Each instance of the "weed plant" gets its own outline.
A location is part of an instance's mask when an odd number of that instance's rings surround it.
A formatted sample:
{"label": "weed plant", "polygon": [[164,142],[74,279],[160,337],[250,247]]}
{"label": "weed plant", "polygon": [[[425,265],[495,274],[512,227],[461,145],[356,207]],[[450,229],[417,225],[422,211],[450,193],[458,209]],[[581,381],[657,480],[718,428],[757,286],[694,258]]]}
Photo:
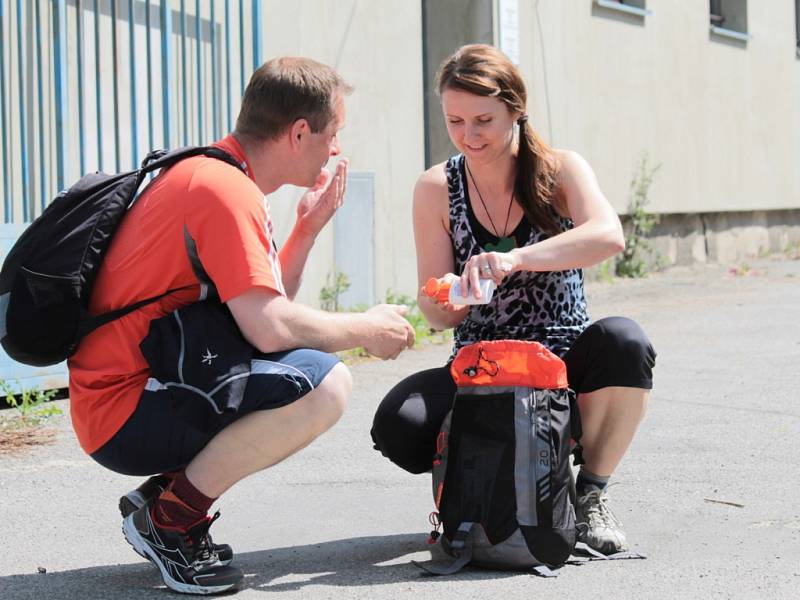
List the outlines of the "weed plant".
{"label": "weed plant", "polygon": [[648,273],[650,264],[660,265],[661,261],[658,253],[653,247],[647,237],[660,219],[659,215],[648,212],[646,208],[650,201],[648,195],[656,173],[662,165],[649,166],[647,153],[641,156],[631,183],[631,197],[628,209],[628,229],[625,240],[626,246],[624,251],[616,258],[615,269],[616,275],[621,277],[638,278],[645,277]]}
{"label": "weed plant", "polygon": [[38,427],[51,417],[62,414],[61,408],[49,402],[57,395],[57,390],[41,390],[35,387],[28,389],[20,386],[20,392],[16,393],[5,380],[0,380],[0,390],[4,396],[6,403],[16,411],[15,418],[5,421],[4,426],[12,428],[29,428]]}

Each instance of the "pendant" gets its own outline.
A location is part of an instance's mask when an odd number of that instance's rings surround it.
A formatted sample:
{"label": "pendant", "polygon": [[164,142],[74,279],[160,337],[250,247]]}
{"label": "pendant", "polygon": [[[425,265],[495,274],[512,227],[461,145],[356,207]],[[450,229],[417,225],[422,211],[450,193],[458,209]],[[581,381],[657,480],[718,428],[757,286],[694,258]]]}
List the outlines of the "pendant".
{"label": "pendant", "polygon": [[485,245],[485,250],[492,252],[507,252],[517,247],[516,240],[513,236],[507,236],[499,239],[497,244],[489,243]]}

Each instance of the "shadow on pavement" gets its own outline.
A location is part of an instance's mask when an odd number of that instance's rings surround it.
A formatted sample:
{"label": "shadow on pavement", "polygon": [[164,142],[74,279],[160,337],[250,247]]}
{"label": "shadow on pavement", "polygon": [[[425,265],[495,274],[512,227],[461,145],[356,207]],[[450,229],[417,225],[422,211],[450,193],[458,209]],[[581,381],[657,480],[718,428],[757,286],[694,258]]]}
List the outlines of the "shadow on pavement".
{"label": "shadow on pavement", "polygon": [[[295,592],[309,585],[352,587],[377,586],[407,581],[422,582],[451,582],[458,579],[493,579],[518,576],[514,573],[466,569],[457,575],[444,578],[429,577],[411,563],[408,554],[417,553],[414,559],[426,561],[427,556],[418,554],[427,550],[424,533],[353,538],[322,543],[257,551],[237,555],[233,563],[245,572],[245,581],[240,589],[268,592]],[[49,573],[0,577],[0,597],[11,599],[73,598],[82,600],[132,598],[164,598],[166,592],[157,570],[151,564],[143,563],[96,567]],[[444,555],[437,549],[433,557],[441,559]]]}

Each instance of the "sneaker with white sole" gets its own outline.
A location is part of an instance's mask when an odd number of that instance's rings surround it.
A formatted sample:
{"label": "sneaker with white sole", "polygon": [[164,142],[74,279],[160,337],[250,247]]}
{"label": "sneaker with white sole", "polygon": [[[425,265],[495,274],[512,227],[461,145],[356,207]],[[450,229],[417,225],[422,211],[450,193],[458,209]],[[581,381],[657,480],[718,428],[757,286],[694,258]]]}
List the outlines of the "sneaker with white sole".
{"label": "sneaker with white sole", "polygon": [[605,554],[610,554],[626,550],[626,537],[621,522],[614,514],[608,505],[608,496],[604,490],[595,488],[582,496],[578,497],[575,508],[576,515],[577,539],[593,549]]}
{"label": "sneaker with white sole", "polygon": [[[156,498],[162,493],[169,482],[169,478],[160,475],[151,477],[135,489],[130,491],[120,498],[119,503],[119,509],[123,518],[127,517],[146,503]],[[219,562],[223,565],[231,564],[234,554],[230,545],[226,544],[214,544],[209,535],[213,551],[217,554]]]}
{"label": "sneaker with white sole", "polygon": [[154,521],[151,512],[152,502],[148,502],[123,520],[123,532],[126,539],[136,552],[148,559],[159,568],[163,581],[170,589],[183,593],[208,595],[224,592],[235,587],[243,578],[243,571],[229,565],[221,565],[211,547],[208,536],[209,527],[219,516],[219,512],[212,517],[205,517],[184,532],[176,529],[158,526]]}
{"label": "sneaker with white sole", "polygon": [[130,491],[120,498],[119,503],[119,509],[123,519],[139,508],[147,502],[158,497],[162,493],[169,483],[171,479],[163,475],[156,475],[149,478],[135,489]]}

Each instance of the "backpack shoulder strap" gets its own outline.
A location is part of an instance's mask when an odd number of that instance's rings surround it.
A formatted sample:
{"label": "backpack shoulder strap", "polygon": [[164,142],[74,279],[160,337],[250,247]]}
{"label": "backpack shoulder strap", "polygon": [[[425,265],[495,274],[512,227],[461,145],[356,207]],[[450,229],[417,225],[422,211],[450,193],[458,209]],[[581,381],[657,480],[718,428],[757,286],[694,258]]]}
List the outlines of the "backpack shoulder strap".
{"label": "backpack shoulder strap", "polygon": [[579,407],[577,400],[577,394],[569,388],[568,392],[570,409],[570,437],[574,440],[575,444],[571,452],[574,458],[574,465],[576,466],[585,464],[585,460],[583,454],[583,448],[581,443],[582,433],[582,424]]}
{"label": "backpack shoulder strap", "polygon": [[147,173],[171,166],[180,161],[192,157],[202,155],[221,160],[236,167],[244,172],[244,165],[235,159],[232,155],[218,147],[208,146],[189,146],[170,151],[164,150],[157,150],[148,154],[143,161],[139,170],[143,174]]}
{"label": "backpack shoulder strap", "polygon": [[[194,147],[190,146],[171,151],[163,150],[157,150],[149,153],[143,161],[138,172],[140,179],[147,173],[171,166],[184,159],[196,156],[203,155],[223,161],[245,172],[245,167],[231,155],[222,149],[211,146],[202,146]],[[145,306],[161,299],[173,293],[193,286],[184,286],[170,289],[163,293],[137,302],[130,305],[82,320],[79,329],[79,336],[83,337],[98,328]],[[209,284],[210,280],[205,281],[201,278],[201,283]],[[193,261],[192,265],[196,272],[197,267]]]}
{"label": "backpack shoulder strap", "polygon": [[472,557],[472,542],[471,535],[476,523],[472,522],[463,522],[459,526],[450,545],[451,550],[455,555],[455,559],[448,564],[444,565],[438,564],[434,562],[422,563],[411,560],[412,564],[432,575],[451,575],[456,573],[469,563]]}
{"label": "backpack shoulder strap", "polygon": [[170,289],[163,293],[137,302],[115,310],[109,311],[82,321],[79,327],[79,336],[82,337],[96,329],[104,325],[122,317],[142,307],[152,303],[173,293],[194,286],[184,286]]}

